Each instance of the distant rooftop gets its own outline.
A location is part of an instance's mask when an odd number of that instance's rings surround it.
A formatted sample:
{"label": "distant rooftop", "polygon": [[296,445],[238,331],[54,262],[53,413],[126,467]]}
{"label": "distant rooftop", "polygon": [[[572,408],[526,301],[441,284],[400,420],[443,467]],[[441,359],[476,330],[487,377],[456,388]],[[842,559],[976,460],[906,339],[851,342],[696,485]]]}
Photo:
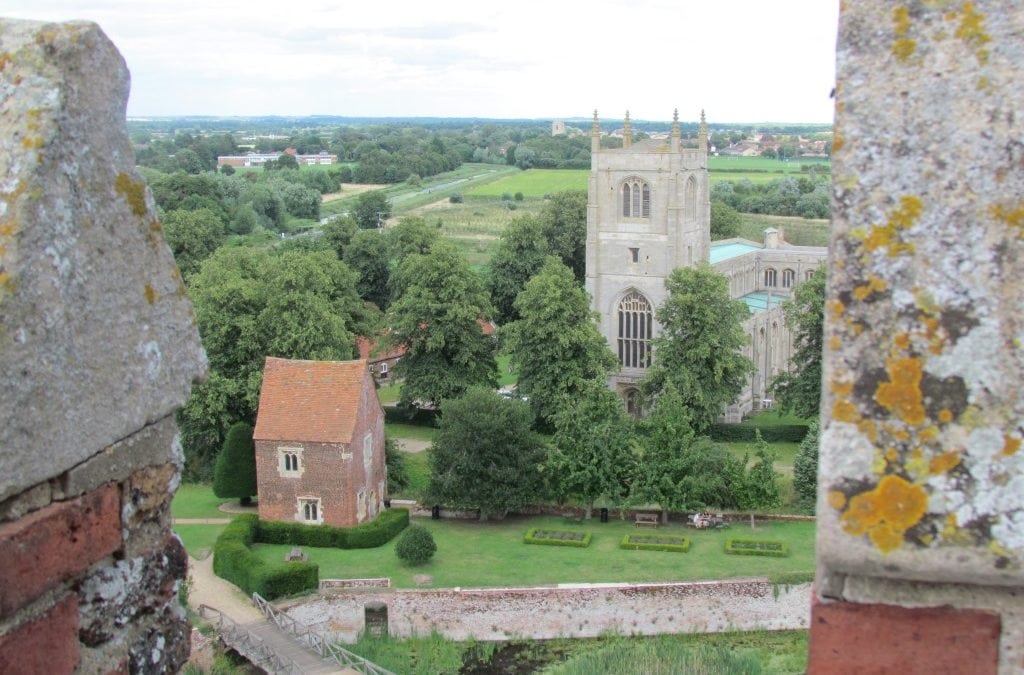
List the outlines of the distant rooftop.
{"label": "distant rooftop", "polygon": [[[751,313],[752,314],[764,311],[769,308],[769,294],[766,292],[754,292],[739,298],[746,303]],[[778,307],[787,296],[772,293],[770,297],[770,304],[771,308]]]}
{"label": "distant rooftop", "polygon": [[732,243],[712,244],[710,248],[709,261],[712,265],[716,264],[725,260],[740,256],[753,251],[761,250],[760,246],[737,242],[730,242]]}

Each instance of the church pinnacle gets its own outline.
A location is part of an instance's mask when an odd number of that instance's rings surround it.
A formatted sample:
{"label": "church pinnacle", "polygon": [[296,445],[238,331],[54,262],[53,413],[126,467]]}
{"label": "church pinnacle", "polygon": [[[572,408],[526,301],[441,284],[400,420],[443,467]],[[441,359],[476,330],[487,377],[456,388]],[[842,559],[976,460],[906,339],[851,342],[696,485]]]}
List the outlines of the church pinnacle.
{"label": "church pinnacle", "polygon": [[591,151],[592,155],[600,151],[600,129],[597,109],[594,109],[591,131]]}
{"label": "church pinnacle", "polygon": [[678,153],[680,149],[680,140],[681,136],[678,113],[678,108],[675,108],[673,114],[673,120],[672,124],[670,145],[672,153]]}
{"label": "church pinnacle", "polygon": [[623,148],[627,148],[631,146],[632,142],[632,132],[629,111],[627,110],[625,114],[623,133]]}
{"label": "church pinnacle", "polygon": [[704,111],[702,108],[701,113],[698,140],[698,144],[700,149],[707,152],[708,148],[708,133]]}

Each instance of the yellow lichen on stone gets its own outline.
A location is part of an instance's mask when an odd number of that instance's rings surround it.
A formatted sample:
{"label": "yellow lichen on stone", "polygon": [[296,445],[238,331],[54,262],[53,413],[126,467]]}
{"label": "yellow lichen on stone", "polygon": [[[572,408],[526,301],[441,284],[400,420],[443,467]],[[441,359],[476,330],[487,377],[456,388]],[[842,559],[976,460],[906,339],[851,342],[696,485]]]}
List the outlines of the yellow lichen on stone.
{"label": "yellow lichen on stone", "polygon": [[902,546],[905,532],[917,524],[927,511],[927,496],[921,486],[910,483],[898,475],[885,475],[874,489],[854,496],[849,501],[848,507],[839,518],[844,530],[851,535],[860,536],[867,534],[874,545],[885,554]]}
{"label": "yellow lichen on stone", "polygon": [[925,413],[920,386],[922,371],[920,360],[914,358],[887,359],[886,365],[890,380],[879,385],[874,396],[875,400],[904,422],[914,426],[922,424],[925,419]]}
{"label": "yellow lichen on stone", "polygon": [[1016,453],[1021,447],[1022,440],[1013,436],[1005,435],[1004,438],[1004,446],[1001,453],[1005,456],[1010,456]]}
{"label": "yellow lichen on stone", "polygon": [[868,283],[861,286],[856,287],[853,292],[853,297],[859,301],[863,301],[873,293],[880,293],[885,291],[887,287],[884,280],[872,274],[868,279]]}
{"label": "yellow lichen on stone", "polygon": [[842,399],[836,401],[833,406],[832,417],[839,421],[855,424],[862,419],[856,407],[848,400]]}
{"label": "yellow lichen on stone", "polygon": [[133,214],[138,217],[144,216],[147,211],[147,207],[145,199],[145,184],[140,181],[132,181],[130,177],[126,173],[121,172],[116,177],[114,186],[117,193],[123,196],[127,202]]}
{"label": "yellow lichen on stone", "polygon": [[828,307],[830,318],[834,321],[838,321],[842,316],[845,310],[845,306],[841,300],[837,299],[830,299],[828,302]]}
{"label": "yellow lichen on stone", "polygon": [[918,197],[911,195],[902,195],[900,199],[900,204],[884,225],[872,225],[864,240],[864,246],[869,251],[886,248],[890,257],[905,253],[912,253],[915,249],[913,244],[902,242],[897,239],[898,233],[911,227],[923,212],[923,203]]}
{"label": "yellow lichen on stone", "polygon": [[929,473],[934,476],[941,475],[946,473],[961,463],[961,453],[957,450],[953,450],[941,454],[933,458],[929,464]]}
{"label": "yellow lichen on stone", "polygon": [[152,305],[157,298],[157,294],[152,285],[147,283],[144,287],[144,294],[148,303]]}
{"label": "yellow lichen on stone", "polygon": [[868,419],[863,419],[858,424],[858,430],[873,443],[877,441],[878,435],[878,430],[874,420]]}
{"label": "yellow lichen on stone", "polygon": [[841,341],[839,337],[834,335],[829,338],[828,345],[831,351],[838,351],[841,347]]}
{"label": "yellow lichen on stone", "polygon": [[989,52],[985,46],[992,39],[984,29],[984,15],[976,11],[973,2],[965,2],[962,7],[960,15],[960,22],[954,33],[955,37],[961,39],[972,49],[979,64],[984,65],[988,62]]}
{"label": "yellow lichen on stone", "polygon": [[938,414],[938,418],[941,423],[947,424],[953,420],[953,413],[947,408],[943,408]]}
{"label": "yellow lichen on stone", "polygon": [[1018,238],[1024,238],[1024,202],[1014,207],[1010,207],[1000,204],[989,207],[989,214],[995,219],[1005,224],[1018,230]]}
{"label": "yellow lichen on stone", "polygon": [[905,5],[899,5],[893,11],[893,21],[896,38],[892,45],[892,53],[901,62],[906,63],[913,54],[916,49],[916,42],[907,36],[911,25],[909,11]]}
{"label": "yellow lichen on stone", "polygon": [[907,332],[903,332],[896,335],[893,341],[895,346],[899,349],[904,351],[909,349],[910,345],[910,336]]}
{"label": "yellow lichen on stone", "polygon": [[845,495],[843,492],[834,490],[829,492],[827,496],[828,503],[834,510],[842,510],[846,505],[847,500]]}
{"label": "yellow lichen on stone", "polygon": [[887,462],[891,463],[895,463],[899,458],[898,452],[895,447],[889,447],[885,452],[885,458]]}

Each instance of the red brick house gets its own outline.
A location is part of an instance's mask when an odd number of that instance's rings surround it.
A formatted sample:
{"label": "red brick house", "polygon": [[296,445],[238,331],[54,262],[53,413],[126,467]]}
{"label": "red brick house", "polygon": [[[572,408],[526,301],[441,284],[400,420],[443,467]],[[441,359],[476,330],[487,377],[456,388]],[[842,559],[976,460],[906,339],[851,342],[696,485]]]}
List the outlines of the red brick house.
{"label": "red brick house", "polygon": [[386,489],[383,412],[365,360],[334,362],[291,360],[267,356],[254,435],[260,519],[349,527],[370,520],[382,510]]}
{"label": "red brick house", "polygon": [[368,337],[359,336],[356,341],[359,358],[368,361],[370,371],[378,382],[385,383],[391,380],[394,367],[407,350],[404,346],[389,347],[383,342],[372,342]]}

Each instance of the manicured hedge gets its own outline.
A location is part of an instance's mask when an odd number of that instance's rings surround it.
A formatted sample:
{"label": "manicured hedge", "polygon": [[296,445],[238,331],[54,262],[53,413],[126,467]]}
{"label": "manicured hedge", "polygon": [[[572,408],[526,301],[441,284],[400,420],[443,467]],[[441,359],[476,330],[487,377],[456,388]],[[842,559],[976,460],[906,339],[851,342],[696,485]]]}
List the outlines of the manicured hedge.
{"label": "manicured hedge", "polygon": [[258,524],[254,540],[261,543],[347,549],[375,548],[387,543],[409,525],[409,511],[403,508],[393,508],[383,511],[374,521],[350,528],[341,528],[322,525],[307,525],[295,522],[261,521]]}
{"label": "manicured hedge", "polygon": [[[633,550],[646,550],[680,552],[688,552],[691,541],[686,537],[667,535],[645,535],[627,534],[620,544],[620,549]],[[643,541],[652,539],[671,540],[662,542],[652,541]]]}
{"label": "manicured hedge", "polygon": [[224,529],[214,546],[214,557],[213,566],[215,574],[233,583],[248,594],[255,592],[268,599],[289,595],[316,588],[318,584],[318,565],[310,562],[291,562],[272,565],[259,558],[248,547],[254,542],[258,527],[258,517],[248,514],[237,517]]}
{"label": "manicured hedge", "polygon": [[748,555],[774,557],[787,557],[789,554],[788,547],[784,542],[769,540],[727,539],[725,546],[725,553],[735,555]]}
{"label": "manicured hedge", "polygon": [[[583,532],[563,531],[540,528],[532,528],[526,532],[523,543],[530,544],[587,548],[590,544],[592,535],[590,532]],[[539,536],[547,533],[556,534],[577,535],[581,535],[582,539],[562,539]]]}
{"label": "manicured hedge", "polygon": [[784,425],[764,427],[745,426],[734,424],[713,424],[709,429],[709,435],[712,440],[731,442],[754,442],[756,438],[755,431],[759,429],[762,437],[767,442],[801,442],[808,431],[808,425]]}
{"label": "manicured hedge", "polygon": [[268,521],[261,523],[256,515],[248,514],[237,517],[226,527],[214,544],[214,573],[236,585],[248,594],[256,592],[268,600],[318,588],[319,568],[315,562],[283,562],[279,564],[267,563],[249,549],[253,543],[283,544],[331,548],[373,548],[388,542],[409,524],[409,514],[407,509],[389,509],[380,514],[373,522],[351,528],[339,528]]}

